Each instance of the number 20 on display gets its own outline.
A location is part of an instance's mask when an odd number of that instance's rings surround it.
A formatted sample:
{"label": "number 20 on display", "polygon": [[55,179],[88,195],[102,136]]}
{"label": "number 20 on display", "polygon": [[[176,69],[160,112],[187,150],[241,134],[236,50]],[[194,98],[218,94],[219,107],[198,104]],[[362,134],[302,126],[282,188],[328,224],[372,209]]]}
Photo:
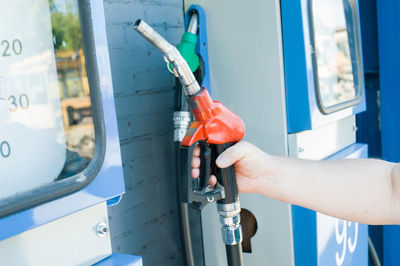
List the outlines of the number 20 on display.
{"label": "number 20 on display", "polygon": [[21,54],[23,50],[22,43],[19,39],[15,39],[11,41],[7,40],[1,40],[1,53],[3,57],[9,57],[15,55],[17,56]]}

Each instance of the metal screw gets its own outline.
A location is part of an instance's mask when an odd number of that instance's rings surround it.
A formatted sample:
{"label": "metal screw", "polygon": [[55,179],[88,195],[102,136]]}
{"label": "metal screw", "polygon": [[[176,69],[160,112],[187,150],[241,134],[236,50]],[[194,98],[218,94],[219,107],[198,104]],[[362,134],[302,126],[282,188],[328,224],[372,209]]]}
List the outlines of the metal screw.
{"label": "metal screw", "polygon": [[214,197],[213,196],[209,196],[208,198],[207,196],[207,201],[209,202],[213,202],[214,201]]}
{"label": "metal screw", "polygon": [[109,229],[106,223],[102,222],[98,224],[97,229],[97,233],[98,237],[103,238],[101,237],[105,237],[109,230]]}

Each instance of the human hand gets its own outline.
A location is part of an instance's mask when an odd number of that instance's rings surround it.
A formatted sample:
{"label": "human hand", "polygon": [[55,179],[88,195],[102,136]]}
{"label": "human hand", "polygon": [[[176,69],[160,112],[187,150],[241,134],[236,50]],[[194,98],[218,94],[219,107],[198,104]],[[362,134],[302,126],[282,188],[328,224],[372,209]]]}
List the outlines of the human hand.
{"label": "human hand", "polygon": [[[264,182],[263,177],[268,174],[267,164],[269,155],[265,153],[253,145],[244,141],[242,141],[229,148],[220,155],[216,161],[217,166],[221,168],[226,168],[234,164],[236,178],[239,192],[244,193],[260,193]],[[199,159],[200,151],[200,147],[196,147],[193,152],[192,167],[192,178],[199,178],[200,157]],[[209,182],[210,186],[215,186],[216,182],[216,176],[211,176]]]}

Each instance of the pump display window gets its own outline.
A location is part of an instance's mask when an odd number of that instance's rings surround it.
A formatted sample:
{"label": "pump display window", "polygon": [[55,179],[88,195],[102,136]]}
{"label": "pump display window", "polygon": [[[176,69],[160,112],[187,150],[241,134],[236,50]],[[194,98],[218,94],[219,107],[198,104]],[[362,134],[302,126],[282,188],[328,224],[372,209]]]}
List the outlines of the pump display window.
{"label": "pump display window", "polygon": [[314,66],[316,94],[319,108],[325,114],[331,113],[357,104],[361,101],[363,89],[361,59],[358,28],[355,6],[353,0],[313,0],[309,2],[310,33],[313,51],[313,62]]}
{"label": "pump display window", "polygon": [[[78,1],[43,0],[35,1],[18,0],[12,1],[0,0],[3,4],[0,13],[1,32],[0,43],[0,165],[1,172],[0,179],[0,216],[6,215],[13,211],[21,210],[75,191],[91,181],[92,176],[100,167],[101,156],[95,156],[99,153],[95,144],[103,138],[101,130],[97,130],[94,121],[101,121],[102,117],[94,112],[92,108],[96,101],[92,94],[97,88],[90,85],[86,65],[85,50]],[[77,186],[77,181],[80,177],[86,179]],[[20,23],[22,17],[25,23]]]}

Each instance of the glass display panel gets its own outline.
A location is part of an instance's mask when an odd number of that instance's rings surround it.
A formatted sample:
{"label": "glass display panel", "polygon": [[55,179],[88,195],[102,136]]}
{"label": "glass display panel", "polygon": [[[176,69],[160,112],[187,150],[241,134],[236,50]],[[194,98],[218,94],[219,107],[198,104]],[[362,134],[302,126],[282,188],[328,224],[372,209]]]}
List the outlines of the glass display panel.
{"label": "glass display panel", "polygon": [[81,29],[77,0],[0,0],[1,5],[0,14],[0,81],[0,199],[16,195],[37,188],[50,185],[59,180],[73,176],[86,168],[94,154],[94,129],[88,80],[86,72]]}
{"label": "glass display panel", "polygon": [[319,105],[323,110],[326,113],[347,107],[352,104],[356,104],[361,97],[362,91],[362,75],[360,71],[362,72],[359,39],[358,26],[353,3],[351,0],[313,0],[311,9],[312,17],[312,26],[313,46],[315,54],[314,61],[314,65],[316,76],[316,86]]}

